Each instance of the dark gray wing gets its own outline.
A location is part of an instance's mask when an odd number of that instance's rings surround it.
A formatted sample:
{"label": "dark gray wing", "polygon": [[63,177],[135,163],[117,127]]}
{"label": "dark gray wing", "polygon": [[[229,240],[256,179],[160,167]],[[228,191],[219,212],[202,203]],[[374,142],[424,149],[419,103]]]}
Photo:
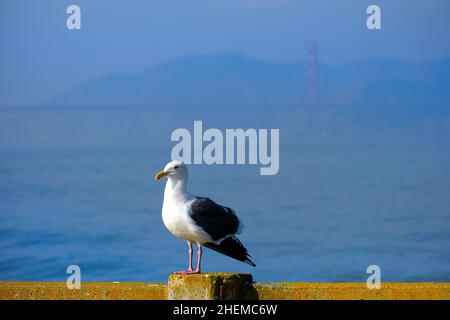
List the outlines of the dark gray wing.
{"label": "dark gray wing", "polygon": [[240,223],[239,219],[231,208],[220,205],[208,198],[197,198],[191,205],[191,217],[195,222],[199,226],[216,241],[227,236],[236,234],[240,228]]}
{"label": "dark gray wing", "polygon": [[237,237],[232,236],[226,238],[218,244],[216,243],[205,243],[204,246],[211,249],[221,253],[225,255],[248,264],[254,267],[257,265],[252,261],[250,256],[247,250]]}

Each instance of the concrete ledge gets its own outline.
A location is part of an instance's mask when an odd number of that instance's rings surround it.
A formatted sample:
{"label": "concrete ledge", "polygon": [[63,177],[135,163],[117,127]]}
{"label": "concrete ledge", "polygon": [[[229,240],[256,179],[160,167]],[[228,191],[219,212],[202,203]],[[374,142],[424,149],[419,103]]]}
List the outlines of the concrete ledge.
{"label": "concrete ledge", "polygon": [[167,286],[163,283],[118,283],[96,282],[83,282],[80,290],[69,290],[64,282],[0,282],[0,299],[3,300],[165,300],[167,295]]}
{"label": "concrete ledge", "polygon": [[375,289],[369,290],[365,283],[294,283],[287,282],[283,283],[257,283],[252,286],[258,292],[258,299],[263,300],[450,300],[450,283],[382,283],[380,289]]}
{"label": "concrete ledge", "polygon": [[234,300],[247,298],[251,298],[249,293],[252,291],[252,277],[250,274],[224,273],[206,273],[195,275],[170,275],[168,280],[167,297],[168,300]]}
{"label": "concrete ledge", "polygon": [[65,282],[0,282],[0,300],[154,300],[177,299],[203,299],[216,300],[223,299],[230,300],[234,299],[253,300],[370,300],[416,300],[421,299],[450,300],[450,283],[382,283],[381,289],[369,290],[365,283],[296,283],[292,282],[274,283],[252,283],[252,277],[248,274],[222,273],[207,273],[199,275],[171,275],[167,285],[162,283],[127,283],[83,282],[80,290],[68,290]]}

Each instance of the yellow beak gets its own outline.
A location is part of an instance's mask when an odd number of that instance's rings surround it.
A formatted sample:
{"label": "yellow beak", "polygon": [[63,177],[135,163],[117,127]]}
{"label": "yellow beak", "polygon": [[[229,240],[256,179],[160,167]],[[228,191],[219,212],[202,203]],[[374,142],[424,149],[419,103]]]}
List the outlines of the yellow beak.
{"label": "yellow beak", "polygon": [[165,171],[162,171],[158,172],[155,176],[155,180],[159,180],[165,176],[167,176],[168,173],[164,172]]}

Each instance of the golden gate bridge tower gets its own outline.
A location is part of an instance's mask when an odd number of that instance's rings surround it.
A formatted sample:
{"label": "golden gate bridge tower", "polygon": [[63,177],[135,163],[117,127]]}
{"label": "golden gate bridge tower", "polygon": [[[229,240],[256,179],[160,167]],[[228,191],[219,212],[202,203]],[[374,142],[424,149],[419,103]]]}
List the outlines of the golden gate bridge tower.
{"label": "golden gate bridge tower", "polygon": [[320,116],[318,99],[317,84],[317,66],[318,54],[317,43],[314,41],[309,41],[307,44],[307,103],[309,119],[309,124],[310,130],[313,135],[316,135],[320,133]]}

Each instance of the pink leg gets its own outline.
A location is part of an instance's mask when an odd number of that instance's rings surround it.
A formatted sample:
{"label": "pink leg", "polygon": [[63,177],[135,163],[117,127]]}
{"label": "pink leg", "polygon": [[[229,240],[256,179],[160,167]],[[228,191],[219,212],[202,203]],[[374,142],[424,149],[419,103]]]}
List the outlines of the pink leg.
{"label": "pink leg", "polygon": [[199,243],[198,248],[198,254],[197,267],[195,271],[195,273],[201,273],[201,267],[202,251],[202,247]]}
{"label": "pink leg", "polygon": [[192,245],[190,242],[189,245],[190,261],[189,270],[183,271],[175,272],[175,274],[181,274],[185,275],[192,274],[197,274],[201,273],[201,265],[202,251],[202,247],[199,243],[198,246],[198,252],[197,269],[195,270],[192,269]]}
{"label": "pink leg", "polygon": [[189,269],[184,271],[177,271],[173,273],[176,274],[189,274],[193,272],[192,259],[193,261],[193,253],[192,244],[189,240],[188,242],[189,250]]}

